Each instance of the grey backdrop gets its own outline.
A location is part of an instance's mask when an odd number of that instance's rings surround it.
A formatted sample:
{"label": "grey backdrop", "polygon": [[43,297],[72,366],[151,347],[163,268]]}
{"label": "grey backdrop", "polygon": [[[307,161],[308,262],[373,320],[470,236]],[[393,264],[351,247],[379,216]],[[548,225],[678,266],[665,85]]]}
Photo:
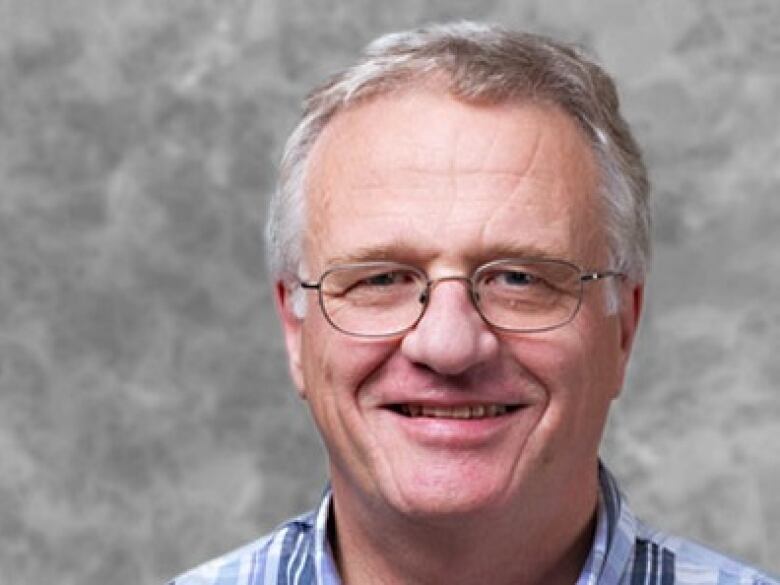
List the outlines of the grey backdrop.
{"label": "grey backdrop", "polygon": [[263,267],[264,194],[272,188],[282,140],[295,122],[300,98],[313,82],[351,60],[359,46],[381,32],[437,20],[468,17],[493,20],[582,42],[596,52],[620,82],[626,113],[644,146],[655,186],[657,251],[643,327],[629,381],[609,426],[603,455],[623,482],[634,508],[648,520],[778,571],[780,567],[780,132],[780,3],[775,0],[595,0],[319,1],[1,0],[0,10],[0,584],[159,584],[179,571],[255,537],[316,500],[325,477],[322,452],[303,407],[292,395]]}

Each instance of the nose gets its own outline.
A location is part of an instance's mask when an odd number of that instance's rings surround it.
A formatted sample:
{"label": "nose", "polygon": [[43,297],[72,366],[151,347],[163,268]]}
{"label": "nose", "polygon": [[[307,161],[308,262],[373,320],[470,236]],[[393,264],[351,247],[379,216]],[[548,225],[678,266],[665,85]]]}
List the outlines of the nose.
{"label": "nose", "polygon": [[468,279],[461,277],[445,277],[432,282],[427,292],[430,296],[425,313],[415,327],[406,334],[401,343],[401,351],[409,359],[415,363],[426,366],[442,375],[457,375],[491,359],[498,353],[498,340],[494,332],[485,322],[474,306],[470,296]]}

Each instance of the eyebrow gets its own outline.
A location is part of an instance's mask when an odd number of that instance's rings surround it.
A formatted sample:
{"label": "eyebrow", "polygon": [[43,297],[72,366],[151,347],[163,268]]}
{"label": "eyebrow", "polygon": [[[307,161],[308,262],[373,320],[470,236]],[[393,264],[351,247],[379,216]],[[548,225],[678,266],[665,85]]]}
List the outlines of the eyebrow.
{"label": "eyebrow", "polygon": [[[345,254],[331,257],[326,262],[327,266],[375,261],[389,261],[415,265],[423,264],[439,255],[438,251],[408,245],[400,241],[392,241],[379,244],[360,246]],[[468,264],[475,266],[498,259],[512,258],[573,261],[568,255],[555,250],[548,249],[532,244],[515,245],[505,243],[486,247],[482,250],[467,252],[464,256]]]}
{"label": "eyebrow", "polygon": [[326,263],[328,265],[350,264],[351,263],[373,261],[393,261],[407,263],[414,263],[435,256],[435,252],[426,250],[418,247],[413,247],[400,241],[390,241],[384,243],[360,246],[351,250],[346,254],[334,256],[328,259]]}
{"label": "eyebrow", "polygon": [[467,254],[467,258],[476,263],[482,263],[497,259],[504,258],[534,259],[545,260],[564,260],[571,261],[570,255],[556,249],[545,248],[532,244],[520,244],[516,245],[509,243],[503,243],[492,246],[488,246],[477,254]]}

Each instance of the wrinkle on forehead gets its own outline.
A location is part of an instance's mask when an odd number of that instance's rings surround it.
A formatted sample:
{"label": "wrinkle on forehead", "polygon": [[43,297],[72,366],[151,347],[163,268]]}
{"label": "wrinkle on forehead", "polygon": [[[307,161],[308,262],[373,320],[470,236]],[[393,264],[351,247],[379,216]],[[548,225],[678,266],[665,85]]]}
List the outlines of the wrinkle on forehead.
{"label": "wrinkle on forehead", "polygon": [[[315,172],[323,150],[353,150],[354,161],[362,161],[366,168],[373,168],[373,161],[380,161],[383,166],[392,166],[400,170],[420,169],[432,173],[457,171],[464,173],[487,170],[486,162],[492,171],[518,172],[518,159],[532,161],[534,157],[522,152],[513,152],[500,148],[510,137],[505,120],[524,105],[511,103],[486,106],[471,105],[448,96],[433,92],[411,91],[382,97],[358,104],[338,113],[325,128],[313,148],[310,160]],[[449,108],[460,120],[441,121],[425,115],[436,102],[450,104]],[[523,129],[524,140],[533,133],[536,139],[523,146],[523,150],[535,150],[542,128],[526,118]],[[469,117],[482,124],[479,135],[473,135],[467,126],[459,123]],[[389,143],[377,139],[377,135],[394,129]],[[555,107],[540,104],[532,107],[542,110],[559,111]],[[503,121],[496,119],[495,112],[506,114]],[[423,131],[426,135],[420,140]]]}
{"label": "wrinkle on forehead", "polygon": [[[555,234],[562,252],[576,245],[565,238],[572,237],[599,242],[598,171],[590,148],[577,123],[555,107],[534,105],[470,106],[442,96],[412,95],[379,99],[338,114],[313,148],[308,186],[308,250],[317,252],[324,242],[339,245],[340,232],[349,230],[352,238],[366,239],[369,244],[406,238],[420,246],[443,247],[449,234],[469,232],[470,244],[479,249],[514,245],[492,240],[498,233],[503,240],[517,238],[518,244],[550,246]],[[335,256],[350,251],[333,249]]]}

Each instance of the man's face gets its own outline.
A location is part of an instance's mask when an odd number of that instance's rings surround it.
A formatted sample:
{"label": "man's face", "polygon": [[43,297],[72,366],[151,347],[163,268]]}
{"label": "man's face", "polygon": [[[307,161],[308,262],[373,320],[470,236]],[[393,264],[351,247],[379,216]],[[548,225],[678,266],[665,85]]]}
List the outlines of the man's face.
{"label": "man's face", "polygon": [[[642,289],[620,282],[621,310],[607,315],[603,280],[586,285],[581,310],[570,324],[545,333],[517,334],[494,331],[475,311],[463,281],[449,280],[435,286],[424,318],[405,335],[383,339],[354,338],[332,328],[320,312],[315,292],[307,292],[307,313],[301,321],[293,315],[288,291],[277,288],[294,381],[309,405],[330,454],[332,484],[337,496],[419,517],[470,514],[575,495],[580,486],[594,487],[598,446],[608,407],[620,388],[639,312]],[[470,274],[478,265],[498,258],[552,256],[589,269],[609,269],[605,234],[601,225],[596,162],[576,122],[555,107],[529,104],[474,106],[433,91],[421,90],[372,100],[336,115],[313,147],[307,183],[306,279],[312,280],[337,263],[387,259],[418,266],[432,278]],[[500,416],[465,419],[454,417],[454,409],[505,404],[510,411]],[[402,405],[436,407],[436,416],[406,416]]]}

